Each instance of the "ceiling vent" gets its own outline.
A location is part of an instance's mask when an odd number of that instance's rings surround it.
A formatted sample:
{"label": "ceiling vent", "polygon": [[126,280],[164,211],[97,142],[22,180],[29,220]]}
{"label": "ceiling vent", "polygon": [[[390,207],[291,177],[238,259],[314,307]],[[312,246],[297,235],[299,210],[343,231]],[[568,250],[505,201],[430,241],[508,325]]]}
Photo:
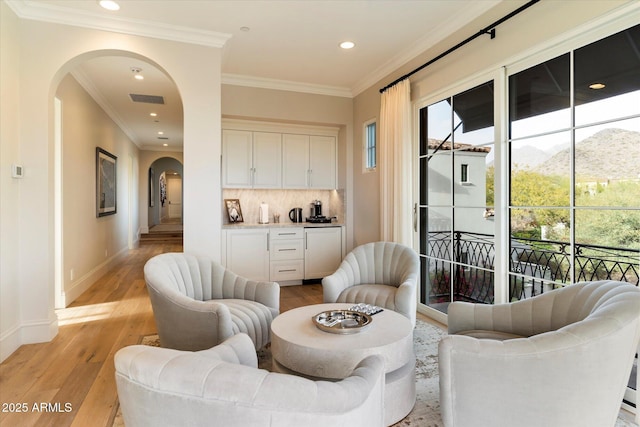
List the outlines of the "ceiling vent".
{"label": "ceiling vent", "polygon": [[159,137],[156,139],[163,140],[167,140],[170,138],[166,137]]}
{"label": "ceiling vent", "polygon": [[145,103],[154,104],[164,104],[164,98],[161,96],[153,95],[133,94],[129,94],[129,95],[133,102]]}

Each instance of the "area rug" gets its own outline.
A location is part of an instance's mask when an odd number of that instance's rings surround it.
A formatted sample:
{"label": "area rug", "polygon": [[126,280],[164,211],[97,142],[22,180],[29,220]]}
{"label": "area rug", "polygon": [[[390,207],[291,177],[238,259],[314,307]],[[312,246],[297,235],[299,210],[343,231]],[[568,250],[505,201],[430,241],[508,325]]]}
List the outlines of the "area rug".
{"label": "area rug", "polygon": [[[439,392],[438,365],[437,351],[439,341],[447,333],[438,327],[417,319],[414,335],[414,346],[416,357],[416,390],[417,396],[416,403],[412,411],[402,420],[393,425],[393,427],[444,427],[440,415]],[[258,352],[258,368],[270,370],[271,366],[271,355],[269,347]],[[159,346],[158,335],[142,336],[140,343],[146,345]],[[619,417],[614,427],[636,427],[637,425]],[[124,427],[119,408],[112,427]]]}

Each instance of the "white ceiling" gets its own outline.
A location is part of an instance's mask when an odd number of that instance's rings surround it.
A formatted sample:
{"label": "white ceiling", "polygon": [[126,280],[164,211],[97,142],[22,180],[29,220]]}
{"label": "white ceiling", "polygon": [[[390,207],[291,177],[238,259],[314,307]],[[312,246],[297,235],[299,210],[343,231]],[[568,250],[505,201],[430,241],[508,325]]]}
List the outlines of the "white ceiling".
{"label": "white ceiling", "polygon": [[[93,0],[6,0],[19,17],[108,30],[219,47],[223,49],[222,65],[223,83],[290,90],[350,97],[355,96],[433,45],[456,31],[503,0],[320,0],[257,1],[241,0],[119,0],[120,10],[116,12],[105,11]],[[106,57],[86,61],[73,74],[139,147],[153,150],[168,141],[170,149],[182,149],[182,109],[179,96],[171,79],[148,63],[124,57]],[[128,93],[136,93],[165,96],[165,105],[156,106],[159,114],[158,123],[149,117],[153,105],[134,103],[129,99]],[[142,68],[145,80],[138,82],[132,78],[131,66]],[[356,42],[356,47],[350,50],[339,49],[339,43],[345,40]],[[158,140],[157,131],[164,131],[169,140]]]}

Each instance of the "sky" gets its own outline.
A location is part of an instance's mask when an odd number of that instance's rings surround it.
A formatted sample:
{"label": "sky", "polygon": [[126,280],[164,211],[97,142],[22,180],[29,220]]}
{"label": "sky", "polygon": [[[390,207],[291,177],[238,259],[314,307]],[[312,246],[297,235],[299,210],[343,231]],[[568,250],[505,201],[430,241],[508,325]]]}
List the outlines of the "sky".
{"label": "sky", "polygon": [[[575,107],[576,125],[582,128],[576,129],[576,141],[579,142],[604,129],[616,128],[640,132],[640,91],[635,91],[582,105]],[[570,109],[565,109],[526,118],[512,123],[512,130],[513,138],[520,141],[518,145],[522,147],[529,145],[545,151],[552,151],[559,146],[564,146],[570,142],[571,135],[569,131],[543,135],[542,134],[571,128],[571,118]],[[449,103],[444,101],[429,106],[429,137],[442,140],[450,134],[450,119],[451,109]],[[477,145],[492,143],[494,139],[494,128],[490,127],[474,131],[463,133],[461,127],[455,132],[455,142]],[[487,158],[488,164],[493,158],[493,149]],[[633,115],[637,116],[623,121],[618,119]],[[454,119],[457,124],[460,119],[454,114]],[[608,123],[590,126],[586,125],[604,122]]]}

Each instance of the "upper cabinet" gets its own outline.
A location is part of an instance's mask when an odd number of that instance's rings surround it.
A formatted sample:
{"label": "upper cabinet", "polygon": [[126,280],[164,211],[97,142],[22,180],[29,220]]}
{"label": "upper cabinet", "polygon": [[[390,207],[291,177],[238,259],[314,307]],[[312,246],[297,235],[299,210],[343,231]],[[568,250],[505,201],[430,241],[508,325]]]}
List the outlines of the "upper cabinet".
{"label": "upper cabinet", "polygon": [[337,189],[337,128],[314,127],[243,121],[239,120],[223,120],[222,147],[222,182],[224,188],[309,189]]}
{"label": "upper cabinet", "polygon": [[309,188],[318,189],[333,189],[337,188],[336,182],[337,168],[336,138],[327,136],[310,136],[309,153]]}
{"label": "upper cabinet", "polygon": [[253,171],[253,154],[252,132],[232,130],[223,130],[222,137],[222,181],[224,187],[249,188],[252,186]]}
{"label": "upper cabinet", "polygon": [[256,132],[237,130],[223,130],[222,141],[222,179],[224,187],[237,188],[281,188],[282,136],[278,133]]}
{"label": "upper cabinet", "polygon": [[332,136],[304,135],[295,134],[283,134],[283,163],[282,176],[283,188],[300,189],[336,189],[336,138]]}
{"label": "upper cabinet", "polygon": [[309,178],[309,135],[283,134],[283,168],[282,172],[283,178],[283,188],[294,188],[298,189],[303,188],[308,188]]}

